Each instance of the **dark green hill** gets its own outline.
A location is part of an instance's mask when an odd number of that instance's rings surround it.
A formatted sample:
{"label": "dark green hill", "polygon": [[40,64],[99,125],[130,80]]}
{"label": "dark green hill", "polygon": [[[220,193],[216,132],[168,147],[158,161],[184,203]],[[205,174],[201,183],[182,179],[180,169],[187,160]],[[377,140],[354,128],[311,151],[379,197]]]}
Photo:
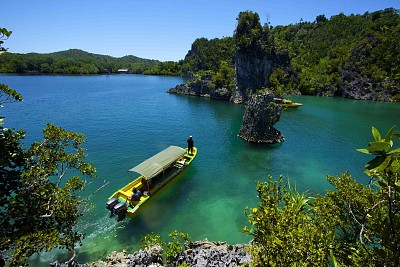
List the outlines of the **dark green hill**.
{"label": "dark green hill", "polygon": [[70,49],[68,50],[50,53],[47,55],[51,55],[56,57],[73,58],[83,58],[102,59],[104,58],[109,59],[115,59],[115,58],[110,56],[97,54],[93,54],[79,49]]}
{"label": "dark green hill", "polygon": [[[261,26],[259,22],[255,23],[244,23],[249,27],[235,42],[230,38],[208,40],[204,38],[196,39],[182,63],[183,74],[192,77],[196,85],[199,79],[204,80],[219,80],[219,84],[215,84],[215,89],[229,85],[228,78],[232,75],[226,75],[220,80],[216,74],[230,73],[237,63],[243,64],[258,61],[250,55],[255,49],[249,49],[247,53],[238,46],[251,44],[262,49],[265,56],[271,63],[271,72],[262,78],[266,81],[262,87],[275,92],[279,95],[293,92],[312,95],[339,96],[357,99],[363,99],[393,101],[400,101],[400,11],[389,7],[388,9],[366,13],[362,15],[349,15],[339,14],[327,19],[324,15],[320,15],[312,22],[301,21],[295,24],[274,27],[267,25]],[[235,63],[235,54],[239,49],[243,57]],[[219,68],[225,66],[223,71]],[[256,68],[251,71],[256,72]]]}
{"label": "dark green hill", "polygon": [[29,73],[33,72],[42,73],[73,74],[90,74],[113,73],[118,72],[118,69],[129,69],[131,73],[136,73],[140,74],[147,70],[151,69],[157,66],[161,62],[154,60],[144,59],[131,55],[118,58],[106,55],[93,54],[79,49],[71,49],[69,50],[45,54],[33,53],[23,54],[5,53],[0,56],[0,72],[17,73]]}

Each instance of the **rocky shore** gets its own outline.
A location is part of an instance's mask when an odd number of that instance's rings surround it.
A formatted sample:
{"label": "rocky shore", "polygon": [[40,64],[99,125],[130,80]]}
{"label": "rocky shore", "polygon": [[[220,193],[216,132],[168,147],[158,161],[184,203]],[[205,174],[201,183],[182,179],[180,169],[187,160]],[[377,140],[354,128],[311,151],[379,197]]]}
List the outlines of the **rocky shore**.
{"label": "rocky shore", "polygon": [[227,267],[240,266],[249,266],[250,260],[250,256],[246,250],[246,244],[232,245],[225,242],[211,242],[206,239],[204,240],[195,242],[191,242],[185,245],[185,249],[181,254],[177,256],[176,261],[172,263],[164,265],[162,255],[162,247],[156,246],[146,250],[140,250],[132,254],[128,254],[124,251],[111,253],[104,261],[99,261],[88,264],[80,264],[76,262],[72,262],[69,264],[55,262],[49,266],[54,267],[145,267],[178,266],[186,263],[186,266],[192,266],[199,267],[203,266],[218,267],[223,266]]}
{"label": "rocky shore", "polygon": [[187,95],[196,96],[214,99],[223,100],[230,100],[232,93],[226,88],[221,88],[215,89],[214,86],[210,80],[200,80],[202,81],[195,82],[189,85],[185,84],[178,85],[175,87],[167,91],[168,93],[175,94]]}

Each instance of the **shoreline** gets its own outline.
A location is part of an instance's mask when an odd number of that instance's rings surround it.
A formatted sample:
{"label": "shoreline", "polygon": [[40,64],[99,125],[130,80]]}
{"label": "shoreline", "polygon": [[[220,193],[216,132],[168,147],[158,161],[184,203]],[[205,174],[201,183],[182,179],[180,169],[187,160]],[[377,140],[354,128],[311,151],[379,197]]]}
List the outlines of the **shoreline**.
{"label": "shoreline", "polygon": [[165,263],[163,259],[163,251],[161,247],[157,245],[147,249],[141,249],[131,254],[127,254],[125,250],[119,251],[115,251],[108,255],[105,260],[100,260],[90,263],[81,264],[74,261],[69,264],[55,262],[48,265],[51,267],[116,267],[154,266],[177,266],[187,264],[187,266],[248,266],[251,261],[250,255],[246,250],[248,244],[240,244],[232,245],[225,242],[218,242],[205,240],[190,242],[185,245],[185,250],[180,253],[172,263]]}

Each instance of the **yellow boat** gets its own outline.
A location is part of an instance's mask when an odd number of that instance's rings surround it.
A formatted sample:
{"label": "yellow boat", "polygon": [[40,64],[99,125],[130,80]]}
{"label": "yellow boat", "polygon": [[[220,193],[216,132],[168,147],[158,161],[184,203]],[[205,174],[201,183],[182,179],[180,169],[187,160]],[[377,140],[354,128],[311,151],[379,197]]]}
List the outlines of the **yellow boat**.
{"label": "yellow boat", "polygon": [[282,107],[286,109],[287,108],[297,108],[303,105],[301,103],[297,103],[293,102],[292,101],[288,99],[274,98],[274,102],[278,104],[282,105]]}
{"label": "yellow boat", "polygon": [[[112,213],[113,215],[117,215],[121,220],[126,215],[132,218],[137,215],[150,200],[155,198],[158,193],[180,175],[186,171],[197,154],[197,148],[194,147],[192,153],[188,153],[188,150],[177,146],[170,146],[136,166],[130,169],[129,171],[137,173],[141,175],[133,181],[117,191],[109,197],[106,206]],[[140,192],[140,196],[133,200],[133,193],[137,190]]]}

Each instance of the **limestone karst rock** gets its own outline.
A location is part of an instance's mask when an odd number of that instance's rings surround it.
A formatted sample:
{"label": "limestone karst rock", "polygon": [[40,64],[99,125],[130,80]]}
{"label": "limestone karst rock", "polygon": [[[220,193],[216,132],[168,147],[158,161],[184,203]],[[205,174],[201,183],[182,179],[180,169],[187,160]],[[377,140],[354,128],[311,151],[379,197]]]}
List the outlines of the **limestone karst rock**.
{"label": "limestone karst rock", "polygon": [[264,143],[271,144],[283,142],[284,138],[280,132],[272,126],[279,121],[282,107],[274,102],[274,95],[271,93],[261,93],[263,94],[253,95],[252,97],[248,102],[243,118],[242,126],[239,132],[238,136],[249,142],[258,143]]}

